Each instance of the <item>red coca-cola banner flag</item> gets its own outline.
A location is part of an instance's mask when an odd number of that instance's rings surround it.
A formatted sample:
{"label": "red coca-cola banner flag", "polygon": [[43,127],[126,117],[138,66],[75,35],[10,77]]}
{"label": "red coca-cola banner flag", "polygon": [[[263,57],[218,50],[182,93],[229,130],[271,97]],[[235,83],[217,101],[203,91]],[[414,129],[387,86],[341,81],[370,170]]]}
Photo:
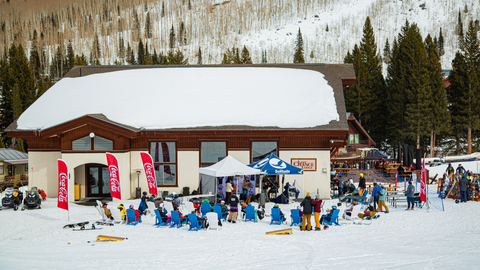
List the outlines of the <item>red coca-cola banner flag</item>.
{"label": "red coca-cola banner flag", "polygon": [[69,179],[68,174],[68,166],[64,160],[58,159],[58,200],[57,207],[68,211],[68,183]]}
{"label": "red coca-cola banner flag", "polygon": [[116,157],[112,154],[110,153],[106,153],[108,167],[109,175],[110,182],[111,196],[118,199],[121,199],[120,185],[119,174],[118,161]]}
{"label": "red coca-cola banner flag", "polygon": [[150,154],[145,152],[140,153],[144,168],[148,185],[149,189],[149,193],[152,194],[158,195],[157,188],[155,172],[152,158]]}
{"label": "red coca-cola banner flag", "polygon": [[426,180],[425,163],[425,156],[424,156],[421,173],[421,183],[420,200],[424,202],[428,201],[427,200],[426,189]]}

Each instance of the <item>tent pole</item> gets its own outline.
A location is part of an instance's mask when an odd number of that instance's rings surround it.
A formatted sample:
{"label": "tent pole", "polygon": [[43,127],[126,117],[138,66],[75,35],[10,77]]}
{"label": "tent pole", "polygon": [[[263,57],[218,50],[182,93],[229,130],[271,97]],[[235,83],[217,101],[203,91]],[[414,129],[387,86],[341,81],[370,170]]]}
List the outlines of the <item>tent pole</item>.
{"label": "tent pole", "polygon": [[304,181],[304,172],[302,175],[303,189],[304,193],[303,191],[304,195],[304,199],[306,196],[305,188]]}

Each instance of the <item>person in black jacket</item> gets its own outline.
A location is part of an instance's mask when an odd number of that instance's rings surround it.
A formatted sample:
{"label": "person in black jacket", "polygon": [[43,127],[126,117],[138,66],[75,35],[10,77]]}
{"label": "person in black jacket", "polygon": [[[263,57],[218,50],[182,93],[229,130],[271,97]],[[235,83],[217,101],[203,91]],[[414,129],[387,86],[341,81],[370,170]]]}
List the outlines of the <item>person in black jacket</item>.
{"label": "person in black jacket", "polygon": [[458,183],[460,190],[461,199],[460,202],[467,202],[467,198],[468,186],[467,174],[465,172],[465,175],[464,173]]}
{"label": "person in black jacket", "polygon": [[364,177],[363,173],[360,173],[360,176],[359,183],[358,187],[363,189],[364,191],[366,188],[366,181]]}
{"label": "person in black jacket", "polygon": [[236,223],[236,221],[238,213],[238,208],[239,200],[237,196],[235,191],[233,191],[231,196],[229,197],[228,202],[230,206],[230,214],[228,218],[228,222]]}
{"label": "person in black jacket", "polygon": [[312,230],[311,223],[312,207],[312,203],[311,205],[312,197],[311,199],[310,194],[309,191],[306,195],[305,199],[301,202],[300,206],[303,206],[302,226],[301,230],[303,231],[305,230],[306,223],[308,222],[307,228],[306,228],[308,231]]}

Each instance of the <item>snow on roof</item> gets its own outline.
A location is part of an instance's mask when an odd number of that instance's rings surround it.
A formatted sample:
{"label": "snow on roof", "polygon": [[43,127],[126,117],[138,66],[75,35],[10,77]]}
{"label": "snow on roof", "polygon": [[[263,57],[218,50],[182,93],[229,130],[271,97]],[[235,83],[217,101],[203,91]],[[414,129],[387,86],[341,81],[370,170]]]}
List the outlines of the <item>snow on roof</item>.
{"label": "snow on roof", "polygon": [[244,125],[261,127],[274,126],[282,128],[304,128],[325,125],[334,120],[339,120],[333,89],[324,78],[322,73],[309,70],[279,68],[251,67],[211,68],[207,67],[191,68],[176,68],[129,70],[97,74],[76,78],[64,78],[47,91],[22,114],[17,122],[17,130],[42,130],[90,114],[101,113],[112,121],[138,128],[152,129],[189,128],[208,126],[229,126]]}

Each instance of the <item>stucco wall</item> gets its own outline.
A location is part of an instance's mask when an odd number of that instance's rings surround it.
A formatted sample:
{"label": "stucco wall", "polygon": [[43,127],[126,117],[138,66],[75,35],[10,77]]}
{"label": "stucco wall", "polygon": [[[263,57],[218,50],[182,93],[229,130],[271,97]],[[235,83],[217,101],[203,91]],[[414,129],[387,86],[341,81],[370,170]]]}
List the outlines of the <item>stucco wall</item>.
{"label": "stucco wall", "polygon": [[[79,172],[79,170],[75,170],[75,168],[83,166],[84,164],[88,164],[93,163],[107,165],[107,162],[105,153],[62,153],[62,158],[67,164],[69,168],[70,179],[69,180],[69,201],[74,201],[74,185],[76,181],[76,177],[80,184],[85,178],[85,174],[80,173],[76,176],[75,171]],[[121,195],[122,199],[129,199],[131,191],[130,184],[130,152],[125,153],[114,153],[118,160],[119,170],[120,185]],[[55,181],[53,181],[56,187],[59,184]]]}
{"label": "stucco wall", "polygon": [[[29,175],[29,188],[35,186],[40,189],[44,190],[48,197],[58,197],[58,161],[61,157],[61,153],[54,151],[43,152],[31,151],[28,156],[30,170]],[[31,169],[33,166],[33,170]]]}
{"label": "stucco wall", "polygon": [[[295,179],[300,186],[305,192],[310,192],[312,197],[317,193],[317,189],[319,189],[319,193],[322,199],[330,199],[330,185],[329,164],[330,160],[329,151],[325,150],[307,151],[288,151],[282,150],[279,157],[286,162],[291,163],[291,158],[316,158],[317,162],[317,171],[306,171],[303,176],[301,175],[285,175],[285,184],[287,181],[292,185]],[[321,172],[323,168],[327,169],[326,173]],[[303,197],[304,193],[299,195]]]}
{"label": "stucco wall", "polygon": [[[183,193],[183,187],[190,187],[190,194],[194,190],[198,189],[199,183],[199,164],[200,160],[199,151],[177,151],[178,159],[177,163],[178,169],[178,189],[172,189],[169,193],[173,191],[177,193]],[[170,190],[168,189],[161,189],[164,190]]]}

